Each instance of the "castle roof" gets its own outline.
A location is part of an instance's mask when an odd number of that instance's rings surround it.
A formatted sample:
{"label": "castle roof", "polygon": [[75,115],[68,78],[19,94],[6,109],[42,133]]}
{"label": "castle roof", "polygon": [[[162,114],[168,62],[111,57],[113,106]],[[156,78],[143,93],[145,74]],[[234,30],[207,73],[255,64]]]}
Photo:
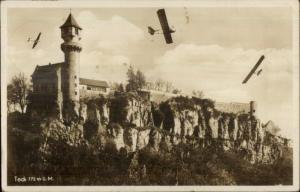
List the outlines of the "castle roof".
{"label": "castle roof", "polygon": [[79,84],[83,85],[87,85],[100,87],[104,87],[108,88],[109,87],[106,81],[96,80],[90,79],[80,78],[79,80]]}
{"label": "castle roof", "polygon": [[75,27],[81,29],[82,29],[78,24],[72,14],[70,13],[66,21],[65,22],[60,28],[67,27],[71,27],[69,26]]}
{"label": "castle roof", "polygon": [[42,71],[47,71],[55,68],[55,69],[60,67],[62,63],[56,63],[52,64],[50,63],[47,65],[43,65],[41,66],[37,65],[36,68],[37,70]]}
{"label": "castle roof", "polygon": [[41,66],[37,65],[32,75],[33,76],[37,77],[40,76],[44,76],[46,74],[52,73],[56,73],[57,69],[59,69],[63,63],[57,63],[53,64],[49,63],[48,65],[43,65]]}

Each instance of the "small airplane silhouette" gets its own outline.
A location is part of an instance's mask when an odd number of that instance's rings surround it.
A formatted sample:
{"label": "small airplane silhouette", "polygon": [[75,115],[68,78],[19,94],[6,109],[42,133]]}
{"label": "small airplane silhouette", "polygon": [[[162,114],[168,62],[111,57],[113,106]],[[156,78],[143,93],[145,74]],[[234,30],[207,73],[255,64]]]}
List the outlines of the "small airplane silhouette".
{"label": "small airplane silhouette", "polygon": [[31,40],[30,36],[27,41],[28,42],[34,42],[32,48],[33,49],[34,49],[39,41],[41,34],[41,32],[40,32],[35,40]]}
{"label": "small airplane silhouette", "polygon": [[[176,31],[169,27],[165,11],[164,9],[159,9],[157,12],[158,17],[161,25],[162,31],[162,33],[164,36],[165,40],[167,44],[173,43],[172,36],[171,38],[171,33],[173,33]],[[148,25],[148,30],[149,34],[153,35],[157,33],[160,34],[162,34],[158,32],[160,30],[156,30],[149,26]]]}
{"label": "small airplane silhouette", "polygon": [[[264,59],[265,57],[263,54],[259,59],[255,65],[251,70],[249,73],[243,81],[242,83],[244,84],[247,83],[247,82],[251,77],[254,73],[255,75],[255,73],[257,69],[260,65]],[[257,77],[262,71],[262,69],[260,69],[257,73]]]}

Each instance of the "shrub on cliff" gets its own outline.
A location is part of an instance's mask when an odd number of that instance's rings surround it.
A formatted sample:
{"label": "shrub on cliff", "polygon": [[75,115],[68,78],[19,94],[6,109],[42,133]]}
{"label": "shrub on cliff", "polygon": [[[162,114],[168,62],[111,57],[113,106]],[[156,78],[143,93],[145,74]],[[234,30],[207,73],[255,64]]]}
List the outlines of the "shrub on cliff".
{"label": "shrub on cliff", "polygon": [[127,114],[128,98],[127,99],[126,95],[120,95],[122,96],[115,97],[110,100],[110,107],[109,116],[110,122],[117,123],[121,124],[121,125],[125,123],[126,121]]}
{"label": "shrub on cliff", "polygon": [[175,124],[174,119],[174,113],[171,108],[171,106],[167,103],[169,102],[164,102],[162,103],[161,103],[159,108],[162,113],[164,118],[163,121],[163,128],[166,130],[170,131],[174,128]]}

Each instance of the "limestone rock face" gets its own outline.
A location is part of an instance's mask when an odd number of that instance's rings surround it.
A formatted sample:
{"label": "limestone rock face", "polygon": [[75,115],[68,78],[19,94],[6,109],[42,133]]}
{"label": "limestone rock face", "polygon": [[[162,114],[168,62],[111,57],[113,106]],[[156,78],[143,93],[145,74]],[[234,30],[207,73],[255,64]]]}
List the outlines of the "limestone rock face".
{"label": "limestone rock face", "polygon": [[125,147],[128,150],[126,151],[132,152],[136,151],[137,144],[138,130],[133,128],[126,128],[124,131],[124,136],[123,134]]}
{"label": "limestone rock face", "polygon": [[[125,99],[124,105],[119,105],[122,101],[112,106],[110,102],[100,103],[97,99],[92,102],[80,103],[80,107],[75,104],[71,105],[72,110],[68,112],[69,116],[64,116],[65,119],[69,119],[70,123],[66,124],[63,120],[54,120],[51,122],[43,122],[41,126],[49,129],[43,129],[45,135],[58,139],[65,136],[70,145],[76,145],[77,138],[80,142],[82,134],[90,136],[85,139],[89,142],[93,142],[98,139],[99,149],[109,146],[120,152],[123,147],[128,152],[135,152],[146,148],[154,152],[170,152],[177,145],[183,143],[204,148],[213,145],[222,150],[246,151],[245,158],[253,163],[257,162],[268,163],[274,162],[283,155],[282,149],[286,142],[270,133],[265,129],[259,119],[255,118],[251,118],[246,113],[244,119],[239,116],[215,111],[211,108],[206,108],[199,105],[192,106],[180,104],[176,100],[171,102],[165,102],[164,106],[151,104],[134,97]],[[112,119],[112,110],[115,116]],[[97,135],[102,137],[98,137],[92,138]],[[123,114],[124,118],[120,118]],[[79,121],[75,120],[77,117]]]}
{"label": "limestone rock face", "polygon": [[179,114],[180,123],[181,133],[182,136],[190,136],[192,135],[194,131],[194,127],[197,125],[198,119],[198,115],[196,111],[195,111],[186,110]]}
{"label": "limestone rock face", "polygon": [[237,119],[233,117],[234,118],[230,118],[228,125],[228,129],[229,137],[231,140],[236,141],[238,136],[238,123]]}
{"label": "limestone rock face", "polygon": [[109,106],[105,103],[102,107],[102,115],[103,119],[106,124],[109,122]]}
{"label": "limestone rock face", "polygon": [[181,123],[179,118],[178,115],[175,115],[174,120],[174,127],[173,131],[174,129],[174,134],[180,135],[181,133]]}
{"label": "limestone rock face", "polygon": [[98,125],[102,124],[101,123],[101,118],[100,113],[96,106],[94,105],[88,105],[86,115],[87,113],[86,121],[89,121],[94,123]]}
{"label": "limestone rock face", "polygon": [[198,132],[199,130],[198,134],[196,131],[196,136],[197,136],[202,139],[204,139],[207,133],[208,133],[208,129],[207,127],[205,118],[203,113],[201,109],[199,109],[198,112]]}
{"label": "limestone rock face", "polygon": [[208,120],[209,124],[208,123],[210,131],[211,132],[211,136],[213,139],[217,139],[218,137],[218,130],[219,124],[218,120],[212,117]]}
{"label": "limestone rock face", "polygon": [[125,147],[124,139],[123,136],[124,138],[123,132],[124,134],[124,131],[122,127],[118,125],[114,126],[112,128],[112,137],[114,142],[116,146],[116,148],[118,151],[123,147]]}
{"label": "limestone rock face", "polygon": [[87,105],[83,103],[80,103],[79,114],[80,118],[84,123],[87,119]]}
{"label": "limestone rock face", "polygon": [[145,147],[149,142],[150,133],[150,129],[146,129],[144,130],[139,130],[137,134],[137,138],[136,147],[137,149],[141,149]]}
{"label": "limestone rock face", "polygon": [[150,103],[145,102],[133,99],[130,99],[128,102],[127,112],[127,116],[126,118],[129,123],[132,124],[137,127],[141,127],[151,125],[153,122],[152,118],[151,107]]}

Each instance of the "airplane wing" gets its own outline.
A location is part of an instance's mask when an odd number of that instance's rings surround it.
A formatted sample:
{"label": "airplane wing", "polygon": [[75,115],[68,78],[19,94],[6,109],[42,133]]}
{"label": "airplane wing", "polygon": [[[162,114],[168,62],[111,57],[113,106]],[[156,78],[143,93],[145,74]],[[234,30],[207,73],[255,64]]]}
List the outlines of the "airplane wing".
{"label": "airplane wing", "polygon": [[248,81],[259,66],[263,60],[264,59],[264,55],[263,54],[255,65],[251,70],[250,72],[247,76],[242,83],[244,84],[248,82],[246,81]]}
{"label": "airplane wing", "polygon": [[37,37],[35,41],[39,41],[41,34],[41,32],[40,32]]}
{"label": "airplane wing", "polygon": [[173,43],[173,41],[170,33],[164,33],[164,37],[167,44]]}
{"label": "airplane wing", "polygon": [[171,32],[172,32],[169,27],[165,12],[165,10],[163,9],[159,9],[157,12],[158,17],[162,28],[165,39],[167,44],[174,42],[172,41]]}
{"label": "airplane wing", "polygon": [[34,49],[38,42],[36,41],[34,41],[34,43],[32,47],[32,49]]}

